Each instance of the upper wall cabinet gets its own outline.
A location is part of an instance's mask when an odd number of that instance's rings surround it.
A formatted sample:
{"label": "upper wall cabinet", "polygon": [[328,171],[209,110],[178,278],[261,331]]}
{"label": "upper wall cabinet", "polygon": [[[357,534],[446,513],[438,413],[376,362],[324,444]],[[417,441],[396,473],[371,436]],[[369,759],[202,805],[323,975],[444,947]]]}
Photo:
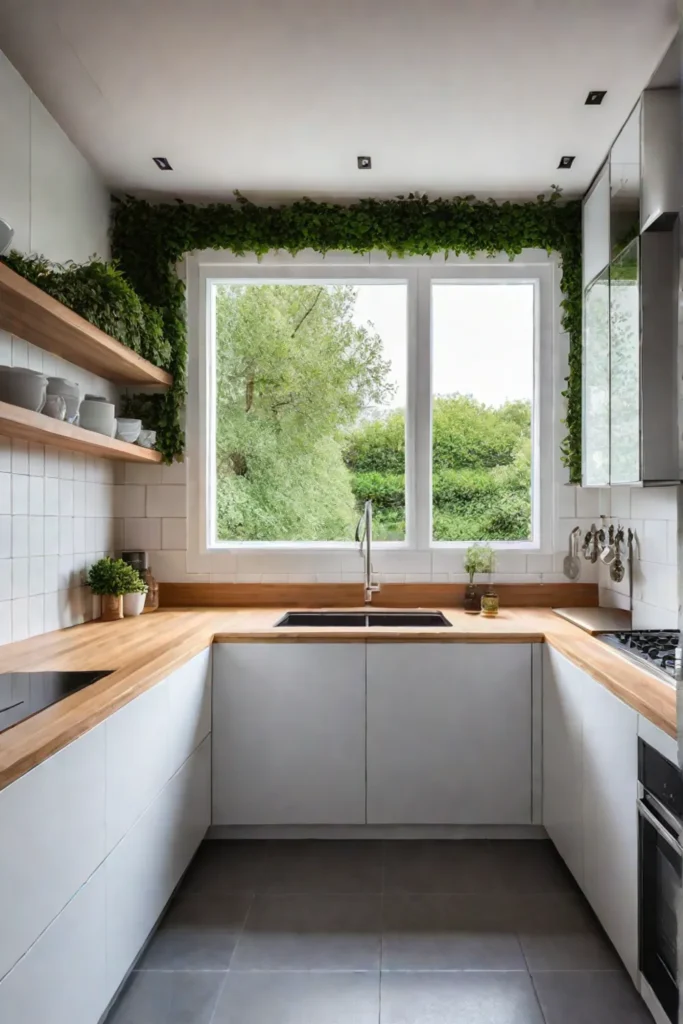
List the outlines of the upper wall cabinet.
{"label": "upper wall cabinet", "polygon": [[584,288],[608,265],[610,258],[610,184],[609,161],[606,161],[595,180],[584,201],[583,208],[583,282]]}
{"label": "upper wall cabinet", "polygon": [[583,203],[583,411],[582,480],[583,486],[636,485],[660,485],[680,480],[677,432],[677,390],[678,190],[674,164],[680,135],[676,118],[678,89],[646,90],[622,129]]}

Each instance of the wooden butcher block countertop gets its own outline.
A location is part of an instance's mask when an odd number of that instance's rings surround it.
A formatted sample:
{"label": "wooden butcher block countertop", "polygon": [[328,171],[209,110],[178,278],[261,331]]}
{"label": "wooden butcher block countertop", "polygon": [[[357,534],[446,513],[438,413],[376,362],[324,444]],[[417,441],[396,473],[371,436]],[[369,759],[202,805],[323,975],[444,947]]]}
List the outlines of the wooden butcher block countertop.
{"label": "wooden butcher block countertop", "polygon": [[112,623],[94,622],[50,633],[0,647],[0,671],[83,670],[109,670],[113,673],[0,734],[0,790],[174,671],[213,642],[451,642],[548,643],[669,735],[676,737],[676,690],[629,662],[595,638],[547,609],[522,608],[502,609],[497,619],[466,615],[461,609],[441,608],[452,627],[388,628],[274,628],[288,608],[257,608],[214,608],[162,609],[155,613]]}

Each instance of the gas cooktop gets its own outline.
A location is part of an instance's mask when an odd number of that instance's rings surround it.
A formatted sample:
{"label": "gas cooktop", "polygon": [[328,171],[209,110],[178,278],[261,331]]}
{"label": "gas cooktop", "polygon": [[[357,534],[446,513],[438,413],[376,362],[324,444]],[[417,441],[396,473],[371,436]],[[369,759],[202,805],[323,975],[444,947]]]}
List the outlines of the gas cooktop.
{"label": "gas cooktop", "polygon": [[633,630],[599,634],[598,638],[613,647],[630,660],[672,684],[683,676],[682,670],[680,630]]}
{"label": "gas cooktop", "polygon": [[77,691],[110,674],[112,670],[104,671],[60,672],[54,671],[0,673],[0,732],[12,726]]}

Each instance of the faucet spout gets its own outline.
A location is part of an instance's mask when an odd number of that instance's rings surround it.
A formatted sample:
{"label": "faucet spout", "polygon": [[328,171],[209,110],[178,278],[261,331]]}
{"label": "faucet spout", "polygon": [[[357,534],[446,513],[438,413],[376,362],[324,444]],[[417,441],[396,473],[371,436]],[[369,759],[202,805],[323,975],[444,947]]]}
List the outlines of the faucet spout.
{"label": "faucet spout", "polygon": [[356,532],[356,541],[360,543],[360,549],[364,556],[364,603],[369,604],[372,600],[372,594],[380,591],[380,583],[373,583],[372,560],[372,501],[368,500],[365,504],[363,514],[359,520]]}

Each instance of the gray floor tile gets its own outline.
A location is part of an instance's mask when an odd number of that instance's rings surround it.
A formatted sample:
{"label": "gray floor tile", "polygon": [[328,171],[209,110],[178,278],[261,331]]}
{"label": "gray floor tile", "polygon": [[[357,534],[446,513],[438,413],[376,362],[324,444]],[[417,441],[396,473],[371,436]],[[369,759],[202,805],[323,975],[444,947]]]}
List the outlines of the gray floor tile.
{"label": "gray floor tile", "polygon": [[379,1017],[379,973],[340,973],[232,972],[221,995],[212,1024],[377,1024]]}
{"label": "gray floor tile", "polygon": [[434,973],[390,973],[381,975],[381,1024],[543,1024],[543,1018],[529,976],[523,972],[503,973],[476,972]]}
{"label": "gray floor tile", "polygon": [[176,897],[142,958],[139,967],[144,970],[227,970],[237,941],[253,899],[252,895],[241,893],[183,892]]}
{"label": "gray floor tile", "polygon": [[268,846],[266,842],[206,840],[201,845],[186,874],[182,884],[183,891],[196,891],[209,890],[213,892],[257,891],[263,887]]}
{"label": "gray floor tile", "polygon": [[523,951],[530,971],[577,970],[617,970],[620,964],[614,949],[582,895],[576,892],[506,897],[510,924],[518,932]]}
{"label": "gray floor tile", "polygon": [[492,840],[490,844],[490,853],[494,860],[495,879],[491,887],[504,892],[537,894],[574,891],[576,886],[569,872],[549,840]]}
{"label": "gray floor tile", "polygon": [[652,1019],[626,972],[622,970],[613,972],[579,972],[541,973],[534,976],[534,982],[547,1024],[639,1024],[652,1024]]}
{"label": "gray floor tile", "polygon": [[480,895],[402,894],[385,894],[384,904],[382,950],[382,970],[526,970],[526,963],[510,917],[501,906],[501,898],[496,895]]}
{"label": "gray floor tile", "polygon": [[384,891],[463,893],[489,892],[496,881],[496,866],[488,841],[390,841],[384,844]]}
{"label": "gray floor tile", "polygon": [[381,916],[381,897],[370,895],[306,895],[257,896],[255,900],[231,963],[232,969],[291,970],[377,970],[379,966]]}
{"label": "gray floor tile", "polygon": [[128,985],[107,1020],[107,1024],[210,1024],[218,997],[227,975],[216,973],[186,972],[134,972]]}
{"label": "gray floor tile", "polygon": [[264,891],[272,893],[295,893],[316,892],[339,893],[379,893],[382,889],[382,862],[383,852],[381,842],[363,841],[284,841],[269,844]]}

